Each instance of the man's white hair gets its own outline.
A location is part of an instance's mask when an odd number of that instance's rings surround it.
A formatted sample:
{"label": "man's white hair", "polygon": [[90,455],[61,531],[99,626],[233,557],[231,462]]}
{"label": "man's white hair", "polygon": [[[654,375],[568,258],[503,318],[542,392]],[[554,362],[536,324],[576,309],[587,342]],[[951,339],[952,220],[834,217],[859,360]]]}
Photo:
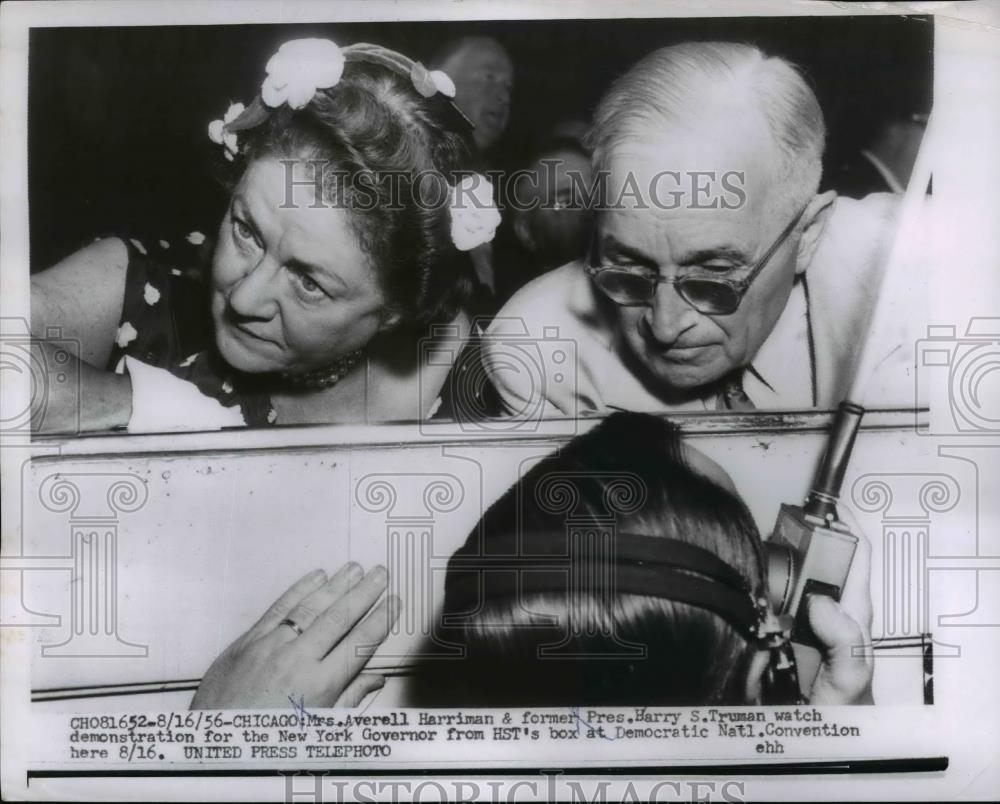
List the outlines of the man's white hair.
{"label": "man's white hair", "polygon": [[767,56],[754,45],[729,42],[689,42],[658,49],[641,60],[613,84],[598,104],[588,141],[594,152],[595,169],[607,168],[608,155],[623,142],[634,140],[671,123],[693,128],[702,118],[716,113],[720,104],[739,109],[742,101],[748,113],[758,109],[771,132],[781,160],[777,184],[785,189],[783,203],[794,209],[803,207],[819,188],[826,131],[822,112],[814,93],[795,66],[781,57]]}

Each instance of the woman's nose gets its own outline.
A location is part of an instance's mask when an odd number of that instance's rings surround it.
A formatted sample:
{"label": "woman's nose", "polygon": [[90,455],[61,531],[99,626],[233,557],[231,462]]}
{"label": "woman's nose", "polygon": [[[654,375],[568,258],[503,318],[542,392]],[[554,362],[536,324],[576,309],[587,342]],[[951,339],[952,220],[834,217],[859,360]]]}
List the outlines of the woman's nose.
{"label": "woman's nose", "polygon": [[228,297],[229,306],[237,314],[243,317],[269,320],[275,315],[277,308],[275,288],[278,267],[265,254],[256,264],[251,266],[234,284]]}
{"label": "woman's nose", "polygon": [[650,305],[646,310],[645,319],[650,333],[656,341],[664,346],[671,346],[678,340],[682,333],[696,324],[698,313],[680,296],[672,283],[662,282],[658,286]]}

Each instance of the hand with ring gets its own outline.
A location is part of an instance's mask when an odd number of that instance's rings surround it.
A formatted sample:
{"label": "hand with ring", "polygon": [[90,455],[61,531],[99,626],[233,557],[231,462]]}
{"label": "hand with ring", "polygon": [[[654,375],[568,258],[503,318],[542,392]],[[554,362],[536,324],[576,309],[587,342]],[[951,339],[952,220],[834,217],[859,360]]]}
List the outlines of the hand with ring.
{"label": "hand with ring", "polygon": [[365,574],[359,565],[350,562],[329,578],[321,569],[306,575],[285,592],[248,631],[235,640],[213,663],[202,680],[192,702],[191,709],[286,708],[296,705],[319,707],[354,707],[369,693],[385,685],[382,675],[361,673],[371,656],[387,635],[397,617],[401,603],[394,595],[374,605],[388,585],[387,571],[380,566]]}

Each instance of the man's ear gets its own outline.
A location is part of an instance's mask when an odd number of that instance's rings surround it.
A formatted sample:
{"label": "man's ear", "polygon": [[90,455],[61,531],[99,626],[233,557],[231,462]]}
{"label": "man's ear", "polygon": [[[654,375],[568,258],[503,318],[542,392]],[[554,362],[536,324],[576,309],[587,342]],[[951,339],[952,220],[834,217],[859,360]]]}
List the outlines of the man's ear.
{"label": "man's ear", "polygon": [[768,650],[757,650],[752,658],[746,680],[744,692],[746,703],[752,705],[761,705],[762,680],[768,664],[770,656]]}
{"label": "man's ear", "polygon": [[836,199],[837,195],[835,191],[831,190],[824,193],[815,195],[803,213],[803,230],[799,243],[796,267],[796,274],[802,274],[811,263],[832,211],[833,203]]}

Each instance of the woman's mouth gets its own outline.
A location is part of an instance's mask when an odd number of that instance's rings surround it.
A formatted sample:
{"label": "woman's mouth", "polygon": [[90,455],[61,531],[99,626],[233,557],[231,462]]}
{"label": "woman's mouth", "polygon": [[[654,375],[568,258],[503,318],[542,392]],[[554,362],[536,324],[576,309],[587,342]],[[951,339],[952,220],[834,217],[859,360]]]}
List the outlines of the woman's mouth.
{"label": "woman's mouth", "polygon": [[230,322],[229,327],[240,339],[257,344],[268,344],[272,346],[277,346],[277,343],[272,339],[258,333],[244,325]]}

